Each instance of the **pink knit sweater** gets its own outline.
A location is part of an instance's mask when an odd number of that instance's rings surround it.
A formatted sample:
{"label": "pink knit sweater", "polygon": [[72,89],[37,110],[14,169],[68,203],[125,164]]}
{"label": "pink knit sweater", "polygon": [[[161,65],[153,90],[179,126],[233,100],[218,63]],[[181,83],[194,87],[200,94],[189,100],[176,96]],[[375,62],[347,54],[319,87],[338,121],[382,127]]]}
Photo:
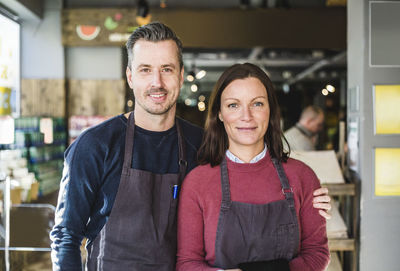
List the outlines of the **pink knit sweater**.
{"label": "pink knit sweater", "polygon": [[[178,238],[177,271],[209,271],[218,270],[219,268],[212,267],[215,260],[215,239],[222,196],[221,193],[220,166],[212,168],[208,165],[196,167],[187,176],[181,191],[178,213]],[[290,263],[290,270],[315,271],[324,270],[329,261],[329,253],[325,219],[318,214],[318,210],[313,207],[312,203],[314,190],[320,187],[319,181],[314,173],[308,166],[297,160],[289,159],[287,163],[283,163],[284,169],[294,193],[295,204],[299,225],[300,235],[299,254]],[[244,202],[254,204],[263,204],[284,199],[279,178],[268,153],[262,160],[253,164],[243,164],[235,163],[227,159],[228,171],[230,181],[231,197],[232,201]]]}

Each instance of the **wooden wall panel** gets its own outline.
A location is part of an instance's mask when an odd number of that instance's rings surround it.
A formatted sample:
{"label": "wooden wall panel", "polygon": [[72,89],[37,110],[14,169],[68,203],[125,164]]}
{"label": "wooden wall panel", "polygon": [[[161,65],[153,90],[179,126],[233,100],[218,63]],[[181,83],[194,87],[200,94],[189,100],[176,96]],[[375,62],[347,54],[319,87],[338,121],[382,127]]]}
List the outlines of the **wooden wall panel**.
{"label": "wooden wall panel", "polygon": [[64,79],[22,79],[21,84],[21,116],[37,116],[60,117],[65,117],[65,83]]}
{"label": "wooden wall panel", "polygon": [[125,94],[125,81],[121,79],[119,80],[75,80],[71,79],[69,83],[68,108],[70,116],[74,115],[93,116],[97,115],[106,116],[113,116],[124,112]]}

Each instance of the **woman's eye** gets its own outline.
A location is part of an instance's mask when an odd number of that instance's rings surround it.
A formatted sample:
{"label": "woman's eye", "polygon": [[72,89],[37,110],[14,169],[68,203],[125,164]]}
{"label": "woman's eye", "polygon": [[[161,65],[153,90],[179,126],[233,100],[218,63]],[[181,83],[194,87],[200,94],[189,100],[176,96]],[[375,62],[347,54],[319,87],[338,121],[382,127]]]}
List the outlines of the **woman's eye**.
{"label": "woman's eye", "polygon": [[255,101],[254,106],[259,107],[263,106],[264,104],[261,102],[256,102]]}
{"label": "woman's eye", "polygon": [[228,104],[228,108],[236,108],[239,106],[235,103],[230,103],[232,104]]}

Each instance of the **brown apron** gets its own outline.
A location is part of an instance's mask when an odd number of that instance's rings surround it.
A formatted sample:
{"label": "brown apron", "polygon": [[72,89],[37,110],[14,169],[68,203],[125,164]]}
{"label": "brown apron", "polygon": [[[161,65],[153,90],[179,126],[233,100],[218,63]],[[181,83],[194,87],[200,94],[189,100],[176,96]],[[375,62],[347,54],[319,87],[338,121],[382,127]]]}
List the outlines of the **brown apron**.
{"label": "brown apron", "polygon": [[146,271],[154,270],[165,271],[175,271],[177,234],[176,230],[177,190],[185,176],[187,163],[185,156],[184,143],[179,121],[175,121],[177,129],[179,149],[179,174],[159,174],[132,168],[132,160],[134,136],[134,118],[132,112],[128,120],[125,144],[125,153],[121,178],[115,201],[109,217],[105,225],[88,249],[87,270],[93,270],[119,271],[123,270]]}
{"label": "brown apron", "polygon": [[216,237],[215,250],[216,261],[213,266],[226,269],[231,268],[237,268],[239,263],[261,261],[265,261],[277,259],[285,259],[290,260],[296,256],[299,244],[299,230],[292,189],[289,185],[288,180],[281,164],[276,159],[272,159],[280,180],[285,199],[265,204],[251,204],[231,201],[230,188],[226,159],[220,164],[221,170],[222,199]]}

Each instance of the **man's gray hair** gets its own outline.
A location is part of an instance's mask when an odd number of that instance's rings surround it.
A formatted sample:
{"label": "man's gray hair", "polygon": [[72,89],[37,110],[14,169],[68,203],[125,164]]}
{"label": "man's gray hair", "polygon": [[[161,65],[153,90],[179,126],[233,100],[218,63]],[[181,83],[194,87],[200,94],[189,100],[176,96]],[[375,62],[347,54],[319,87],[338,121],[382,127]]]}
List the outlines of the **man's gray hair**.
{"label": "man's gray hair", "polygon": [[300,117],[300,120],[304,119],[314,119],[318,117],[319,115],[324,114],[323,110],[319,106],[313,105],[309,105],[311,106],[308,106],[304,109],[303,110]]}
{"label": "man's gray hair", "polygon": [[172,40],[176,43],[177,47],[177,55],[181,70],[183,66],[182,53],[182,43],[173,30],[164,24],[159,22],[153,22],[146,25],[140,27],[135,30],[130,36],[126,44],[126,47],[128,55],[128,66],[131,70],[131,65],[133,58],[133,47],[137,41],[143,39],[147,41],[156,42],[168,40]]}

